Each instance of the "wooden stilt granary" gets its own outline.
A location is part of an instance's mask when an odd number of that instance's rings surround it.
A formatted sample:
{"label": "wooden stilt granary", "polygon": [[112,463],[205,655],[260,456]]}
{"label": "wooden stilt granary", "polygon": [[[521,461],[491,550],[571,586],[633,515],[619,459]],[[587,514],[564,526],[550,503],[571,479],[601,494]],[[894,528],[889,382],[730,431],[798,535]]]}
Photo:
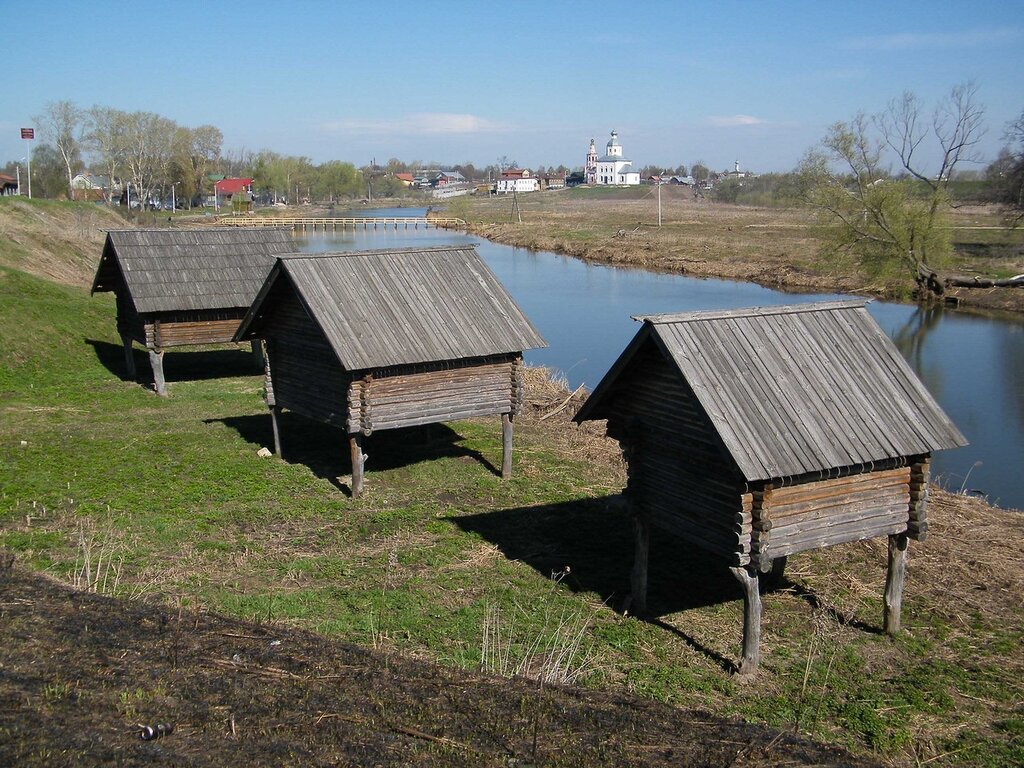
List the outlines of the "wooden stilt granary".
{"label": "wooden stilt granary", "polygon": [[644,611],[649,527],[664,529],[725,559],[744,589],[745,609],[742,673],[753,673],[759,664],[760,574],[781,571],[788,555],[815,548],[880,536],[889,536],[889,569],[885,592],[885,629],[897,633],[908,538],[923,539],[927,530],[926,498],[931,451],[965,445],[966,440],[948,419],[865,308],[864,300],[780,307],[640,317],[642,328],[578,413],[575,420],[607,419],[607,434],[621,442],[628,466],[627,497],[635,512],[636,532],[632,603],[637,612]]}
{"label": "wooden stilt granary", "polygon": [[[124,347],[129,377],[136,375],[132,346],[134,340],[148,348],[157,394],[166,395],[163,354],[168,347],[231,342],[241,320],[275,262],[276,255],[295,251],[291,231],[283,228],[198,228],[109,231],[91,292],[113,291],[116,295],[117,325]],[[262,348],[254,341],[253,352],[260,358]]]}
{"label": "wooden stilt granary", "polygon": [[236,339],[264,338],[266,347],[266,401],[271,411],[276,453],[281,454],[278,414],[282,408],[340,427],[349,435],[354,496],[362,492],[364,460],[362,437],[380,430],[500,413],[503,425],[502,476],[511,476],[512,418],[520,412],[523,394],[522,351],[547,344],[470,245],[445,247],[284,256],[279,259],[240,326]]}

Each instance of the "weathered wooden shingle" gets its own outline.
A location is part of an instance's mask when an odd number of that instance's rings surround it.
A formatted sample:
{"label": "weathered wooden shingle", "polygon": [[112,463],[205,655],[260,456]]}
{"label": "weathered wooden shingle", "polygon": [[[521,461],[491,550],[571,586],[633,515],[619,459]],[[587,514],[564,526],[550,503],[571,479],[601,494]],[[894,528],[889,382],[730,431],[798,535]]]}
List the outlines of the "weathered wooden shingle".
{"label": "weathered wooden shingle", "polygon": [[966,445],[966,439],[945,415],[889,339],[870,316],[861,300],[731,311],[676,314],[638,317],[645,326],[577,415],[578,420],[607,417],[601,400],[614,388],[614,381],[649,335],[659,344],[693,391],[729,455],[747,481],[792,477]]}
{"label": "weathered wooden shingle", "polygon": [[101,259],[92,288],[92,292],[113,290],[122,278],[137,312],[143,313],[249,307],[275,262],[277,255],[294,251],[294,242],[290,230],[273,228],[198,228],[188,229],[128,230],[108,232]]}
{"label": "weathered wooden shingle", "polygon": [[313,320],[317,323],[345,369],[356,370],[488,356],[547,346],[544,340],[471,246],[447,246],[328,254],[292,254],[279,259],[242,324],[235,339],[259,333],[261,304],[279,280],[289,280]]}

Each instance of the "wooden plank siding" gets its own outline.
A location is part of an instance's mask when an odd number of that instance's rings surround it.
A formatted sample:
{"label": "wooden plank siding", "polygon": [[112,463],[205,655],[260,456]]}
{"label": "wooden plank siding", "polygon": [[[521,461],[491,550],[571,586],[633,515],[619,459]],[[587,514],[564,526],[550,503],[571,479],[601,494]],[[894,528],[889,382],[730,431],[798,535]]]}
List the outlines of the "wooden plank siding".
{"label": "wooden plank siding", "polygon": [[282,290],[277,300],[269,307],[266,319],[275,332],[265,339],[267,357],[268,375],[266,394],[268,404],[287,408],[308,418],[328,423],[343,429],[348,429],[348,391],[355,374],[345,371],[335,357],[331,348],[294,293]]}
{"label": "wooden plank siding", "polygon": [[460,361],[459,365],[418,366],[424,370],[405,372],[398,369],[390,373],[371,373],[352,381],[347,400],[350,405],[348,431],[369,434],[376,429],[389,429],[480,416],[510,413],[518,414],[521,406],[516,399],[516,390],[513,379],[521,369],[516,357],[489,362]]}
{"label": "wooden plank siding", "polygon": [[872,471],[836,478],[772,489],[769,502],[760,512],[760,518],[771,522],[767,544],[759,555],[759,560],[766,560],[824,546],[906,531],[910,517],[910,466],[892,469]]}
{"label": "wooden plank siding", "polygon": [[245,313],[244,308],[217,310],[199,310],[163,313],[156,315],[143,316],[144,328],[142,342],[149,349],[161,349],[169,347],[231,342]]}

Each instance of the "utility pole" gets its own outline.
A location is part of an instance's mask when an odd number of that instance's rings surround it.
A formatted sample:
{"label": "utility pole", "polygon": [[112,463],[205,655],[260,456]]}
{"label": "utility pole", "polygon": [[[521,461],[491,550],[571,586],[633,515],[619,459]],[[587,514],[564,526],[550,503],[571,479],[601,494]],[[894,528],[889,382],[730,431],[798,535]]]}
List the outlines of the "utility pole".
{"label": "utility pole", "polygon": [[658,226],[661,227],[662,225],[662,210],[661,193],[662,181],[659,176],[658,183]]}

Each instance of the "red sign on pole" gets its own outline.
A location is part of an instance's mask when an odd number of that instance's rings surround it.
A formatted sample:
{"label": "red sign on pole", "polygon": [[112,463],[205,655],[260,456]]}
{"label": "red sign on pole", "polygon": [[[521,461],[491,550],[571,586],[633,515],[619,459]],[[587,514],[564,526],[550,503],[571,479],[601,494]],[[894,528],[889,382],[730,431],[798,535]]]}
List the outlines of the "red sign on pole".
{"label": "red sign on pole", "polygon": [[22,139],[34,140],[34,128],[20,128]]}

